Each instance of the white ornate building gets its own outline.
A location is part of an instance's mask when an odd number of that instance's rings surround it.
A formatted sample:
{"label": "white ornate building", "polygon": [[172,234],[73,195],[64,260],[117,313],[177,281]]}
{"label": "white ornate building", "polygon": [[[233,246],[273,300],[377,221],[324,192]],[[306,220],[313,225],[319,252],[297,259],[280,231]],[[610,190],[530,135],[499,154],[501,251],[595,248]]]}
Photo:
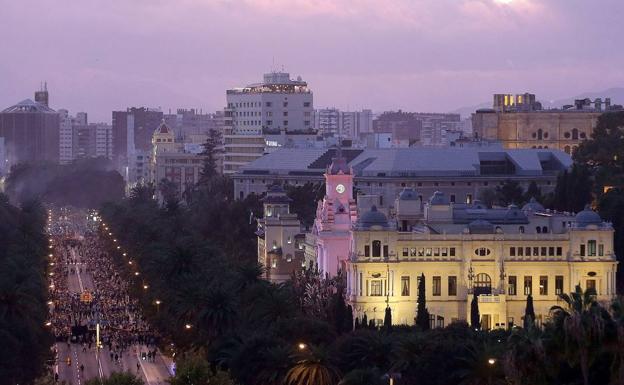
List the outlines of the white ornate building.
{"label": "white ornate building", "polygon": [[575,215],[549,211],[533,200],[521,208],[512,205],[507,208],[488,208],[477,201],[472,204],[453,204],[441,193],[437,193],[424,204],[418,202],[416,190],[406,188],[396,200],[396,211],[390,220],[375,208],[361,215],[351,233],[351,253],[347,264],[348,288],[348,302],[354,307],[356,316],[366,316],[381,324],[386,306],[391,306],[394,322],[412,324],[416,315],[418,279],[425,274],[426,300],[432,326],[443,326],[455,320],[470,319],[470,305],[473,295],[477,295],[483,328],[505,328],[522,323],[527,295],[533,295],[537,322],[541,323],[548,317],[549,309],[559,301],[558,294],[570,292],[577,286],[596,289],[598,300],[607,301],[615,297],[615,276],[617,264],[613,248],[613,227],[588,208]]}

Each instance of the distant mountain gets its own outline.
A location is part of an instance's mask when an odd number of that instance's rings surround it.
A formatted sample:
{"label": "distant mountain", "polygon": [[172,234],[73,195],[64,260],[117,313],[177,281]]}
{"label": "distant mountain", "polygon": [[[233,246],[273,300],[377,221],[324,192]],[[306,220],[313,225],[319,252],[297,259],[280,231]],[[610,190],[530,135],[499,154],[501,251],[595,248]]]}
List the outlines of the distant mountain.
{"label": "distant mountain", "polygon": [[[597,98],[601,98],[604,102],[604,98],[611,98],[611,104],[617,104],[624,105],[624,87],[616,87],[596,92],[585,92],[572,97],[553,100],[545,100],[538,97],[544,109],[553,108],[560,108],[564,105],[573,105],[575,99],[581,99],[590,98],[592,101]],[[485,102],[476,105],[463,107],[449,112],[454,113],[459,113],[462,118],[469,118],[473,112],[481,108],[492,108],[492,102]]]}

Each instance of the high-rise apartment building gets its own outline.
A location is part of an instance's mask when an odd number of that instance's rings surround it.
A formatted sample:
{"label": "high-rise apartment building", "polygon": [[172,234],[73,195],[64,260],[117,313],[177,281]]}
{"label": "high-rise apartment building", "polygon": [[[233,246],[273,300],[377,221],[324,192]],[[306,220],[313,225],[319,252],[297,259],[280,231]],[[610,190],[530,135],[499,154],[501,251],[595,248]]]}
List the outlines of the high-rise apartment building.
{"label": "high-rise apartment building", "polygon": [[[59,162],[59,114],[44,104],[27,99],[0,112],[0,137],[4,137],[7,163],[7,167],[22,162],[38,162],[42,161]],[[47,97],[37,96],[38,99],[47,103]]]}
{"label": "high-rise apartment building", "polygon": [[192,109],[177,109],[176,114],[171,114],[171,113],[164,115],[165,122],[173,131],[177,138],[186,138],[195,135],[207,135],[211,130],[215,130],[221,133],[223,132],[223,125],[224,119],[223,111],[218,111],[215,113],[204,113],[200,110]]}
{"label": "high-rise apartment building", "polygon": [[95,131],[95,157],[104,157],[108,159],[112,160],[113,156],[113,149],[112,126],[104,123],[92,123],[88,125]]}
{"label": "high-rise apartment building", "polygon": [[365,109],[361,111],[341,111],[336,108],[315,109],[314,129],[318,130],[319,135],[326,137],[335,137],[339,136],[344,139],[348,139],[355,140],[359,139],[360,135],[372,132],[373,116],[372,111]]}
{"label": "high-rise apartment building", "polygon": [[226,91],[227,106],[224,112],[224,146],[223,173],[228,174],[234,173],[240,167],[245,165],[263,155],[265,151],[265,141],[263,133],[267,133],[284,131],[289,132],[301,132],[312,131],[314,122],[313,95],[306,83],[300,77],[295,80],[290,79],[290,74],[282,72],[273,72],[264,75],[263,82],[251,84],[245,87],[231,89]]}
{"label": "high-rise apartment building", "polygon": [[148,168],[151,146],[152,134],[162,121],[163,117],[162,111],[143,107],[137,108],[133,107],[123,111],[113,111],[112,118],[113,159],[118,169],[122,174],[130,186],[149,177]]}

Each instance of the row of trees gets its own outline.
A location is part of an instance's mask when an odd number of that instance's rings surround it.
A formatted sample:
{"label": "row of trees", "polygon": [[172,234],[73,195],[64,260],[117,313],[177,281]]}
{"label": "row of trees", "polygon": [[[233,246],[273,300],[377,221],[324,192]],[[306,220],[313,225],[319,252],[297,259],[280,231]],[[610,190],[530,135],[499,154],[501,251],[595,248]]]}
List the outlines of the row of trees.
{"label": "row of trees", "polygon": [[46,325],[48,317],[46,272],[47,268],[47,243],[44,231],[46,220],[45,209],[36,201],[24,202],[20,208],[10,205],[6,195],[0,194],[0,382],[10,384],[28,384],[43,373],[46,361],[52,358],[50,349],[53,338]]}

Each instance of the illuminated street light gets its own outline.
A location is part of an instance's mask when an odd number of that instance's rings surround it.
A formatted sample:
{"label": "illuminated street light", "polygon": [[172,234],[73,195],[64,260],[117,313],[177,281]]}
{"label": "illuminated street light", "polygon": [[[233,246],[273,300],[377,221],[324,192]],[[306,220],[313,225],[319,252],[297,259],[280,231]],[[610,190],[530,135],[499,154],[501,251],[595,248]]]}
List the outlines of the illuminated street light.
{"label": "illuminated street light", "polygon": [[156,305],[160,305],[161,303],[161,301],[159,300],[157,300],[155,301]]}
{"label": "illuminated street light", "polygon": [[304,343],[299,343],[298,345],[298,349],[301,350],[305,350],[307,347],[308,346]]}
{"label": "illuminated street light", "polygon": [[136,273],[135,271],[135,276],[138,276],[139,274],[138,270]]}
{"label": "illuminated street light", "polygon": [[117,242],[117,240],[115,239],[113,239],[113,242]]}
{"label": "illuminated street light", "polygon": [[143,289],[147,290],[149,287],[147,284],[144,284],[143,287]]}
{"label": "illuminated street light", "polygon": [[192,328],[192,325],[190,324],[185,324],[185,327],[187,330]]}
{"label": "illuminated street light", "polygon": [[110,236],[112,236],[112,233],[110,232],[107,234]]}
{"label": "illuminated street light", "polygon": [[488,358],[488,364],[493,365],[495,364],[496,360],[494,358],[490,358],[489,360]]}
{"label": "illuminated street light", "polygon": [[131,264],[132,266],[133,262],[131,260],[128,262],[130,266]]}
{"label": "illuminated street light", "polygon": [[124,253],[121,254],[124,256],[124,257],[128,255],[124,252]]}
{"label": "illuminated street light", "polygon": [[51,322],[49,321],[45,323],[45,326],[51,326]]}
{"label": "illuminated street light", "polygon": [[117,249],[120,249],[120,246],[117,246]]}

